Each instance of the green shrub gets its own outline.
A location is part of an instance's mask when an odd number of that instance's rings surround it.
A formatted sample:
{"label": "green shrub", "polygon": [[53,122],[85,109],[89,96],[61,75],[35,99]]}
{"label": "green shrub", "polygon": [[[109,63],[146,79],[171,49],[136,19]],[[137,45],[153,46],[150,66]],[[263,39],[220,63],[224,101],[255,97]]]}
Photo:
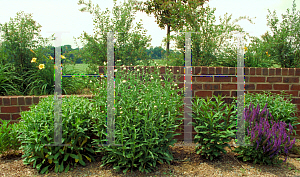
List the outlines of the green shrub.
{"label": "green shrub", "polygon": [[[282,121],[286,123],[287,124],[291,123],[294,129],[298,128],[295,126],[299,124],[298,122],[298,118],[295,115],[297,111],[297,108],[295,104],[291,103],[290,99],[285,101],[283,98],[284,94],[283,90],[281,95],[273,93],[268,92],[266,95],[264,90],[262,94],[252,94],[254,93],[245,94],[245,104],[246,108],[250,106],[250,102],[254,105],[258,105],[258,103],[260,107],[264,107],[267,102],[267,108],[271,114],[274,118],[275,121]],[[288,127],[287,127],[286,131],[289,131]],[[296,130],[293,130],[294,133],[296,133]],[[235,98],[235,102],[237,103],[236,100]],[[245,125],[248,125],[248,124],[245,123]],[[290,94],[290,98],[291,100],[291,96]],[[270,123],[270,118],[269,121]],[[246,126],[244,127],[247,128]]]}
{"label": "green shrub", "polygon": [[[196,102],[192,103],[194,112],[192,117],[196,121],[191,123],[193,125],[194,129],[198,134],[194,137],[194,143],[200,143],[196,145],[196,153],[202,155],[206,157],[206,159],[212,160],[220,157],[220,152],[226,153],[225,147],[231,147],[225,142],[230,142],[230,138],[235,138],[235,130],[231,130],[235,125],[234,119],[236,116],[235,111],[232,112],[233,104],[229,107],[222,103],[225,101],[220,102],[223,99],[219,94],[218,97],[214,96],[216,98],[216,102],[212,101],[207,98],[207,102],[204,101],[204,99],[199,99],[196,95]],[[226,109],[222,111],[225,106],[226,106]],[[224,119],[224,122],[219,122]],[[201,146],[201,148],[198,147]]]}
{"label": "green shrub", "polygon": [[[173,137],[181,134],[175,134],[175,130],[180,125],[175,121],[184,119],[175,117],[181,115],[178,111],[178,107],[183,106],[183,96],[177,94],[181,89],[174,89],[173,84],[171,79],[172,85],[166,77],[163,81],[157,76],[156,72],[150,73],[154,76],[149,79],[149,75],[145,73],[144,82],[139,79],[142,75],[134,73],[134,75],[129,72],[126,75],[121,72],[116,72],[115,87],[115,128],[114,132],[115,136],[115,144],[120,146],[111,145],[98,147],[98,145],[105,145],[107,133],[106,132],[106,113],[107,115],[106,103],[107,94],[106,87],[108,81],[104,80],[101,85],[96,85],[97,88],[94,94],[96,95],[95,100],[96,109],[92,114],[94,125],[94,131],[99,138],[94,140],[94,146],[99,148],[95,151],[104,153],[101,166],[108,164],[113,164],[113,168],[118,171],[122,169],[124,174],[130,169],[131,171],[137,168],[139,171],[148,173],[154,169],[157,165],[165,162],[170,163],[173,159],[172,153],[170,152],[169,145],[174,146],[176,141]],[[161,82],[165,83],[164,87],[161,86]],[[120,75],[124,76],[120,80]]]}
{"label": "green shrub", "polygon": [[[243,161],[253,161],[254,165],[258,162],[261,164],[265,164],[269,165],[274,164],[279,164],[286,161],[288,152],[292,147],[295,142],[295,138],[291,142],[290,137],[293,128],[290,123],[288,126],[290,130],[286,132],[286,124],[281,121],[274,121],[273,116],[269,113],[267,109],[267,103],[260,112],[260,108],[259,104],[256,109],[251,103],[249,108],[245,108],[245,120],[249,123],[251,128],[247,128],[247,133],[248,137],[246,139],[248,145],[249,139],[253,146],[240,146],[233,151],[234,152],[240,154],[238,158],[242,157]],[[278,159],[278,153],[281,151],[285,152],[286,157],[284,161]],[[271,123],[269,123],[268,119],[272,119]]]}
{"label": "green shrub", "polygon": [[21,124],[19,123],[9,124],[10,121],[0,119],[1,124],[0,125],[0,154],[5,154],[8,150],[13,149],[15,154],[16,149],[17,150],[19,150],[20,145],[21,146],[20,142],[18,142],[17,138],[18,134],[17,131]]}
{"label": "green shrub", "polygon": [[[77,165],[79,161],[80,165],[86,166],[84,160],[94,161],[93,153],[95,153],[91,146],[91,141],[90,137],[92,136],[89,113],[91,111],[92,107],[88,99],[74,96],[67,98],[66,97],[62,98],[62,144],[70,144],[70,146],[65,145],[57,146],[54,141],[54,97],[51,95],[39,101],[38,105],[33,105],[30,107],[30,111],[21,112],[21,121],[24,126],[19,131],[20,135],[19,138],[22,144],[21,148],[24,152],[23,159],[25,156],[24,164],[30,164],[41,173],[48,173],[50,169],[54,169],[55,173],[64,171],[67,172],[74,164],[74,169]],[[50,144],[54,146],[45,146]]]}

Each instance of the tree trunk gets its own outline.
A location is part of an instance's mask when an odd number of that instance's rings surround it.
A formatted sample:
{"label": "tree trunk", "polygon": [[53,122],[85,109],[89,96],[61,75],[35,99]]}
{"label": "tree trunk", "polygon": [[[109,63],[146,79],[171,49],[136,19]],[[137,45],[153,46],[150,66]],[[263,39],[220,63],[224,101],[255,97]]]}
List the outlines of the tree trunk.
{"label": "tree trunk", "polygon": [[[169,40],[170,32],[170,27],[171,27],[168,23],[167,25],[167,52],[166,56],[168,57],[169,56],[169,52],[170,38]],[[169,60],[168,59],[168,61],[169,61]]]}

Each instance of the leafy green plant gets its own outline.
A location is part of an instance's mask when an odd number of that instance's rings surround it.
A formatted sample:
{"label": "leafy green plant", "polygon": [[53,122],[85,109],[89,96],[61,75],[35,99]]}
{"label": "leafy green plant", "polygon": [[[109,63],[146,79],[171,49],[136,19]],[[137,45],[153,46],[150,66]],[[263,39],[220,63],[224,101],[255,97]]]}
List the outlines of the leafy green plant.
{"label": "leafy green plant", "polygon": [[[284,97],[287,96],[283,90],[280,95],[278,94],[272,93],[269,91],[264,91],[260,94],[256,93],[255,94],[251,93],[245,94],[245,102],[244,102],[246,107],[249,107],[251,103],[255,105],[260,105],[258,106],[263,107],[265,106],[267,102],[267,107],[269,111],[272,115],[275,121],[282,121],[286,123],[287,124],[291,123],[291,126],[292,124],[294,131],[292,132],[296,134],[295,128],[296,129],[297,129],[296,125],[299,125],[298,118],[295,116],[297,111],[297,108],[295,104],[291,103],[291,94],[289,95],[289,99],[284,101]],[[247,123],[245,123],[245,124],[247,129]],[[288,127],[287,126],[287,131],[289,131]],[[272,120],[269,120],[269,124],[270,122]],[[235,101],[237,104],[236,100],[235,98]]]}
{"label": "leafy green plant", "polygon": [[6,64],[4,65],[0,65],[0,95],[21,95],[21,92],[18,90],[20,90],[16,81],[22,82],[20,81],[22,81],[13,70],[12,68],[13,68],[12,64]]}
{"label": "leafy green plant", "polygon": [[[180,134],[175,133],[183,118],[176,118],[182,114],[178,112],[178,108],[183,106],[183,95],[177,95],[180,90],[182,94],[182,89],[177,89],[176,84],[172,83],[173,78],[173,74],[169,75],[168,68],[166,71],[166,76],[162,78],[158,77],[157,67],[154,67],[155,72],[151,72],[151,78],[148,70],[140,73],[137,68],[137,72],[129,71],[125,75],[121,67],[119,72],[115,73],[116,77],[115,82],[116,95],[115,99],[115,144],[119,144],[123,146],[104,146],[98,147],[98,145],[103,145],[107,140],[105,136],[107,136],[106,127],[106,116],[107,112],[106,105],[107,93],[106,89],[107,81],[105,80],[100,83],[95,84],[96,90],[93,94],[95,95],[95,110],[92,114],[94,124],[93,128],[95,133],[99,138],[94,140],[94,145],[97,149],[96,152],[100,152],[104,154],[101,167],[107,164],[112,164],[114,169],[118,171],[122,169],[125,174],[130,168],[131,172],[136,168],[142,172],[150,172],[160,164],[165,162],[170,163],[173,158],[171,151],[170,153],[169,145],[173,146],[176,141],[173,137]],[[164,87],[160,85],[164,82]]]}
{"label": "leafy green plant", "polygon": [[[15,84],[19,85],[18,90],[24,95],[28,94],[28,91],[34,88],[33,81],[39,89],[35,91],[37,92],[45,89],[44,86],[51,90],[51,85],[53,88],[53,84],[47,85],[49,83],[49,79],[53,79],[53,75],[46,74],[45,71],[41,71],[37,70],[36,66],[31,64],[32,58],[39,58],[40,60],[44,59],[43,53],[46,52],[41,48],[44,46],[50,41],[46,38],[42,38],[39,34],[41,26],[32,19],[32,14],[26,14],[22,11],[18,12],[16,17],[11,19],[8,23],[0,24],[0,30],[2,33],[1,38],[3,41],[1,45],[2,47],[2,52],[6,53],[0,57],[2,57],[1,61],[5,64],[11,63],[14,67],[14,71],[21,80],[15,80]],[[49,66],[45,66],[50,68],[50,73],[53,72],[53,65]],[[31,51],[32,49],[36,51],[36,54]]]}
{"label": "leafy green plant", "polygon": [[19,141],[17,139],[18,134],[17,130],[18,130],[20,124],[16,123],[12,124],[8,124],[11,122],[9,121],[0,119],[1,124],[0,125],[0,154],[5,154],[8,150],[13,149],[14,153],[17,153],[14,151],[18,150],[21,145]]}
{"label": "leafy green plant", "polygon": [[[295,142],[295,137],[293,141],[290,141],[290,136],[292,132],[293,127],[289,123],[289,131],[285,130],[286,124],[281,121],[274,121],[273,116],[268,112],[267,103],[263,109],[260,114],[260,108],[258,103],[256,110],[251,103],[249,108],[245,108],[245,120],[251,125],[247,129],[246,143],[248,144],[250,141],[253,146],[239,146],[232,151],[241,154],[237,157],[243,159],[243,161],[251,161],[255,164],[257,163],[270,165],[271,164],[279,164],[283,162],[286,162],[287,158],[283,161],[278,159],[278,154],[281,150],[283,148],[286,155],[288,154],[288,150],[292,148],[292,147]],[[271,122],[269,125],[269,118],[267,117],[271,117]]]}
{"label": "leafy green plant", "polygon": [[[236,111],[231,111],[234,105],[230,105],[229,107],[223,104],[224,101],[221,102],[221,95],[218,95],[218,97],[214,96],[216,98],[216,102],[212,101],[207,98],[207,102],[204,101],[204,99],[199,99],[196,95],[196,103],[192,103],[193,105],[192,110],[196,110],[192,116],[195,122],[190,123],[193,125],[194,129],[197,133],[197,134],[194,138],[195,143],[200,143],[196,145],[196,153],[203,155],[207,159],[212,160],[216,158],[220,157],[220,152],[226,154],[224,147],[230,147],[226,142],[230,142],[230,138],[235,138],[234,130],[230,130],[234,127],[234,119]],[[222,111],[225,106],[226,106],[226,109]],[[224,119],[224,122],[219,122]],[[201,148],[198,147],[201,146]]]}
{"label": "leafy green plant", "polygon": [[[43,174],[54,168],[55,173],[64,171],[67,172],[72,166],[76,167],[78,163],[85,166],[84,160],[93,161],[95,160],[93,156],[94,152],[91,143],[92,130],[90,122],[91,118],[89,114],[93,108],[87,98],[79,98],[75,96],[70,96],[69,98],[63,97],[62,100],[62,124],[61,122],[62,130],[62,144],[70,144],[70,146],[65,145],[63,146],[58,146],[54,142],[53,134],[54,134],[54,108],[53,101],[54,97],[51,95],[42,99],[37,105],[33,105],[30,107],[30,111],[21,112],[21,119],[20,121],[24,126],[17,131],[21,134],[18,137],[22,144],[21,148],[25,154],[22,156],[24,164],[28,165],[29,164],[38,170]],[[50,144],[53,146],[45,146]]]}

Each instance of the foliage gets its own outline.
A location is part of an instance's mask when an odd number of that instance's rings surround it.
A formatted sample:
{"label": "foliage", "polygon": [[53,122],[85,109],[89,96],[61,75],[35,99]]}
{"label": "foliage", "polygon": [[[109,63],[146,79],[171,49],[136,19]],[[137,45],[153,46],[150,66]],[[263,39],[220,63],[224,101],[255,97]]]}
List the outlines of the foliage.
{"label": "foliage", "polygon": [[268,8],[269,15],[267,15],[268,21],[267,25],[270,26],[271,30],[273,34],[268,42],[268,50],[267,52],[271,55],[273,60],[280,64],[284,68],[289,68],[300,67],[299,63],[300,59],[300,49],[299,51],[300,43],[300,35],[299,37],[300,29],[300,15],[298,10],[296,14],[296,5],[294,0],[293,3],[292,14],[289,13],[289,9],[287,9],[287,14],[282,15],[282,21],[279,28],[278,24],[279,20],[276,16],[276,12],[274,9],[271,20],[271,13]]}
{"label": "foliage", "polygon": [[[159,79],[157,68],[152,72],[150,77],[149,71],[139,71],[138,69],[124,74],[121,67],[121,71],[116,72],[115,87],[116,91],[115,112],[115,117],[114,144],[123,146],[100,146],[96,152],[103,152],[102,165],[111,164],[118,171],[122,169],[125,174],[130,168],[131,171],[137,167],[139,171],[148,173],[157,167],[157,163],[161,164],[165,162],[169,164],[173,157],[168,145],[174,146],[176,139],[172,138],[177,135],[175,131],[180,124],[178,121],[184,119],[175,117],[182,114],[178,112],[178,108],[183,106],[183,93],[179,97],[178,92],[183,90],[178,88],[173,82],[173,75],[166,69],[166,77]],[[96,92],[92,93],[96,96],[94,104],[97,109],[92,114],[94,125],[94,131],[99,138],[94,140],[95,146],[103,144],[108,140],[104,138],[108,133],[104,130],[110,125],[105,125],[107,112],[106,105],[107,91],[106,87],[107,83],[106,79],[101,83],[95,83]],[[160,85],[164,82],[164,88]]]}
{"label": "foliage", "polygon": [[[245,94],[245,106],[248,107],[251,103],[255,105],[260,105],[258,106],[262,107],[267,104],[268,104],[267,108],[272,115],[275,121],[282,121],[286,123],[287,124],[291,123],[292,127],[293,125],[294,131],[293,131],[296,135],[296,130],[294,130],[298,128],[295,126],[300,124],[299,122],[298,124],[298,119],[295,115],[297,111],[297,108],[295,104],[291,103],[291,100],[285,100],[284,101],[284,96],[286,96],[284,91],[281,91],[281,94],[272,94],[271,92],[267,91],[267,95],[265,90],[264,90],[262,94],[252,94],[254,93]],[[290,94],[289,98],[291,99],[291,95]],[[289,131],[288,128],[287,131]]]}
{"label": "foliage", "polygon": [[[145,49],[151,44],[147,44],[151,38],[145,36],[146,30],[142,31],[141,23],[137,23],[137,25],[131,33],[129,33],[134,16],[130,14],[132,14],[132,3],[131,1],[120,6],[116,6],[116,1],[114,0],[114,4],[113,11],[114,19],[109,19],[109,15],[105,15],[111,12],[108,9],[104,12],[100,12],[98,4],[96,7],[92,6],[91,2],[87,3],[86,4],[83,0],[79,0],[79,5],[86,5],[86,7],[81,8],[80,11],[87,11],[94,15],[94,20],[95,27],[94,31],[95,35],[90,37],[87,33],[80,37],[81,41],[85,44],[83,49],[80,55],[85,59],[90,59],[89,63],[90,65],[90,72],[94,73],[96,70],[98,73],[97,66],[103,66],[103,63],[107,61],[107,32],[111,31],[115,32],[119,32],[117,37],[115,39],[115,62],[120,60],[120,63],[115,65],[131,65],[135,66],[137,58],[143,58],[146,63],[143,64],[149,65],[149,57],[147,57]],[[139,34],[141,30],[143,34]]]}
{"label": "foliage", "polygon": [[199,7],[203,7],[203,5],[207,0],[198,0],[196,1],[192,0],[174,1],[154,0],[150,0],[152,1],[140,2],[136,2],[135,10],[136,9],[145,12],[149,15],[149,14],[153,13],[156,19],[156,21],[160,28],[165,29],[165,25],[167,25],[167,57],[169,54],[169,41],[171,29],[172,27],[172,31],[176,31],[181,28],[187,23],[194,23],[194,15],[192,12]]}
{"label": "foliage", "polygon": [[[85,167],[86,158],[90,162],[95,160],[93,156],[95,152],[91,147],[91,140],[92,130],[90,122],[91,118],[89,114],[93,108],[87,98],[78,98],[75,96],[70,96],[70,98],[62,97],[62,123],[60,124],[62,127],[62,142],[63,146],[54,143],[53,133],[54,135],[54,106],[53,101],[54,97],[51,95],[42,99],[37,105],[33,105],[30,107],[30,111],[21,112],[21,118],[20,122],[25,125],[18,130],[19,135],[18,138],[22,144],[21,148],[25,154],[22,156],[24,164],[28,165],[29,164],[38,170],[41,174],[48,173],[50,169],[54,169],[55,173],[64,171],[67,172],[72,166],[77,167],[78,162]],[[45,146],[47,145],[53,145],[51,146]]]}
{"label": "foliage", "polygon": [[0,154],[2,154],[6,152],[12,148],[15,154],[17,149],[18,150],[21,145],[16,138],[18,135],[17,131],[19,127],[20,124],[15,123],[13,124],[9,124],[10,122],[10,120],[4,120],[0,119]]}
{"label": "foliage", "polygon": [[[250,130],[248,126],[247,131],[248,135],[252,137],[250,140],[253,146],[240,146],[236,148],[233,152],[240,154],[237,158],[242,157],[244,161],[253,161],[253,163],[260,162],[260,164],[265,164],[269,165],[272,164],[276,164],[286,162],[287,156],[284,161],[278,159],[278,154],[281,150],[284,144],[284,152],[288,155],[288,150],[292,148],[292,147],[295,142],[295,138],[291,143],[289,135],[292,133],[292,127],[289,123],[289,131],[286,131],[285,126],[286,128],[286,123],[279,121],[274,121],[272,116],[267,109],[267,102],[260,114],[260,109],[259,104],[255,110],[251,103],[249,107],[245,109],[245,119],[250,125]],[[269,125],[268,117],[272,117],[271,123]],[[249,143],[249,138],[247,137],[247,143]]]}
{"label": "foliage", "polygon": [[[194,138],[195,143],[200,143],[196,145],[196,153],[203,155],[207,159],[212,160],[220,157],[220,152],[226,154],[224,147],[231,147],[225,142],[230,142],[230,138],[235,138],[234,130],[231,129],[234,127],[234,119],[236,111],[232,111],[233,105],[230,105],[229,107],[223,104],[224,101],[221,102],[221,97],[222,96],[218,95],[218,99],[215,95],[216,101],[215,103],[207,98],[207,103],[203,99],[199,99],[196,95],[196,103],[192,103],[194,112],[193,119],[196,121],[191,123],[193,125],[194,129],[197,133],[197,134]],[[226,106],[226,108],[223,112],[222,109]],[[220,120],[224,120],[224,122],[220,123]],[[201,148],[198,147],[201,146]]]}
{"label": "foliage", "polygon": [[[23,94],[27,93],[31,88],[28,86],[31,84],[31,80],[27,78],[29,78],[36,74],[36,69],[30,62],[31,58],[36,57],[42,58],[43,52],[45,51],[40,51],[41,47],[49,42],[49,39],[42,38],[39,34],[41,26],[39,25],[32,19],[31,14],[26,14],[22,11],[17,13],[17,17],[13,19],[10,19],[9,23],[0,24],[2,34],[1,37],[3,42],[2,42],[1,46],[4,51],[5,55],[0,56],[1,57],[6,57],[1,59],[2,64],[13,63],[16,74],[16,76],[23,80],[22,82],[15,80],[16,84],[20,85],[20,91]],[[30,50],[30,49],[36,50],[36,56]]]}
{"label": "foliage", "polygon": [[18,80],[19,82],[23,81],[19,78],[21,77],[17,77],[15,72],[13,70],[13,65],[9,63],[8,64],[2,65],[0,63],[0,95],[21,95],[19,87],[19,85],[14,82],[14,81]]}
{"label": "foliage", "polygon": [[[215,26],[214,22],[216,21],[214,16],[215,8],[211,9],[208,5],[205,9],[196,10],[193,12],[196,19],[194,23],[188,24],[188,26],[180,29],[181,34],[177,35],[172,35],[171,39],[175,40],[176,44],[176,48],[180,49],[181,53],[184,54],[185,52],[185,32],[198,32],[191,34],[192,46],[192,66],[216,66],[218,65],[227,66],[226,61],[236,65],[236,61],[237,51],[235,46],[227,41],[225,41],[233,37],[232,31],[237,31],[242,32],[242,28],[238,25],[233,24],[242,19],[247,19],[251,23],[253,23],[249,17],[239,17],[239,19],[234,20],[232,24],[228,23],[231,19],[232,14],[227,18],[227,12],[224,16],[224,20],[220,17],[220,24]],[[165,38],[163,42],[167,42]],[[246,34],[248,37],[249,35],[247,32]],[[245,41],[247,39],[244,37]]]}

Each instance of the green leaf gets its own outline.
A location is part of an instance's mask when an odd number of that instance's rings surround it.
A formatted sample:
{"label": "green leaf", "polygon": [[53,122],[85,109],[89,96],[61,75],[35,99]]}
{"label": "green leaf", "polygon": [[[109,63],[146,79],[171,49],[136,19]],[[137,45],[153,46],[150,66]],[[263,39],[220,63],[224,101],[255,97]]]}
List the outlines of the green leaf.
{"label": "green leaf", "polygon": [[69,164],[68,164],[65,170],[65,172],[68,172],[70,167]]}
{"label": "green leaf", "polygon": [[47,170],[48,172],[48,167],[51,165],[49,165],[45,167],[41,170],[41,174],[44,174]]}
{"label": "green leaf", "polygon": [[70,154],[71,153],[66,153],[64,157],[63,161],[66,161],[68,158]]}
{"label": "green leaf", "polygon": [[79,157],[78,156],[74,154],[70,154],[71,157],[75,159],[79,159]]}
{"label": "green leaf", "polygon": [[59,171],[59,172],[63,172],[64,168],[63,164],[63,160],[60,166]]}
{"label": "green leaf", "polygon": [[79,163],[84,166],[86,165],[84,161],[81,159],[79,159]]}

